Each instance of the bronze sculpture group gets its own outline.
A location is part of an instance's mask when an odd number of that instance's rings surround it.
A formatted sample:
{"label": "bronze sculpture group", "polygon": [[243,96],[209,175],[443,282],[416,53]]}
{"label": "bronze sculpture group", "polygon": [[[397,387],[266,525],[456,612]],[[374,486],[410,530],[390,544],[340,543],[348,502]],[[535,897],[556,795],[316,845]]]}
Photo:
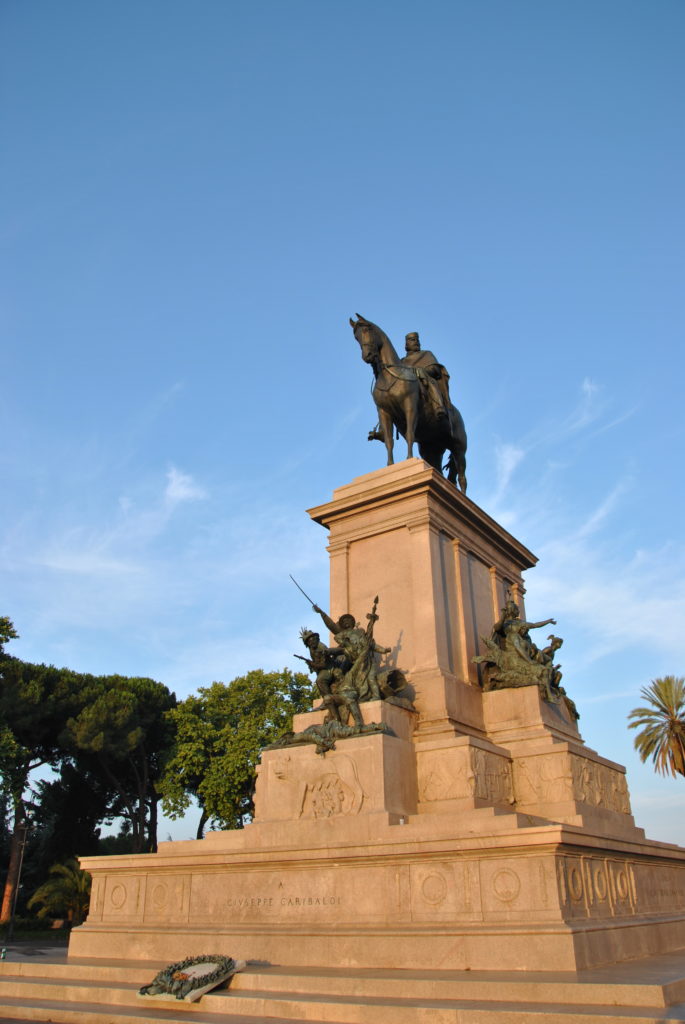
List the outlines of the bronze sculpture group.
{"label": "bronze sculpture group", "polygon": [[406,336],[406,354],[401,360],[388,336],[376,325],[357,314],[357,321],[350,319],[354,335],[360,346],[363,360],[372,366],[374,377],[373,397],[379,416],[379,425],[369,433],[369,439],[383,440],[386,448],[388,465],[393,464],[393,434],[396,429],[407,441],[408,458],[413,457],[413,445],[417,443],[420,456],[433,467],[441,471],[445,451],[450,452],[446,466],[448,479],[466,493],[466,455],[467,441],[463,419],[449,398],[449,374],[430,351],[421,349],[418,333],[412,332]]}
{"label": "bronze sculpture group", "polygon": [[318,754],[334,748],[335,740],[368,732],[389,732],[388,727],[380,723],[364,723],[359,704],[379,699],[413,711],[413,705],[407,694],[407,682],[402,671],[390,666],[380,667],[377,656],[391,654],[390,649],[378,645],[373,636],[378,600],[376,596],[371,612],[367,616],[368,624],[365,629],[358,624],[352,614],[345,613],[336,621],[313,602],[312,607],[335,638],[336,647],[328,647],[321,642],[319,633],[305,628],[299,634],[310,656],[295,655],[306,662],[311,672],[316,673],[316,686],[321,698],[320,710],[325,709],[326,715],[322,724],[309,727],[301,733],[287,733],[268,749],[303,743],[316,743]]}
{"label": "bronze sculpture group", "polygon": [[574,702],[570,700],[561,684],[562,673],[558,664],[554,664],[556,653],[563,644],[563,639],[552,634],[548,636],[549,644],[540,650],[530,637],[529,631],[557,622],[552,618],[538,622],[528,622],[520,618],[519,607],[512,599],[508,598],[499,619],[493,626],[490,637],[480,637],[488,653],[473,657],[474,664],[483,665],[482,684],[484,691],[537,685],[544,700],[555,705],[563,701],[574,720],[579,718]]}

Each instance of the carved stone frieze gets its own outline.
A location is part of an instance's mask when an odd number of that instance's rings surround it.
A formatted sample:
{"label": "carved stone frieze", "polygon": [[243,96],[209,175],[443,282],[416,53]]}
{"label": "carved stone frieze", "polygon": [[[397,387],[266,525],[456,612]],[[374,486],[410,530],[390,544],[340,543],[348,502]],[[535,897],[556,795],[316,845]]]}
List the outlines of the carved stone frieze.
{"label": "carved stone frieze", "polygon": [[563,858],[557,862],[560,901],[570,917],[616,917],[634,914],[636,910],[645,911],[645,906],[638,907],[635,868],[631,861],[617,860],[609,858],[580,856]]}
{"label": "carved stone frieze", "polygon": [[428,803],[436,801],[472,799],[492,804],[512,804],[514,799],[513,792],[511,763],[507,758],[475,746],[466,746],[448,753],[441,749],[423,755],[424,761],[419,783],[419,800]]}
{"label": "carved stone frieze", "polygon": [[522,757],[515,759],[513,767],[514,791],[517,804],[524,805],[538,802],[543,803],[554,803],[572,799],[572,776],[568,758],[564,752],[539,756]]}
{"label": "carved stone frieze", "polygon": [[514,800],[511,763],[508,759],[477,747],[471,751],[471,773],[470,777],[474,797],[494,804],[512,804]]}
{"label": "carved stone frieze", "polygon": [[630,815],[630,804],[625,774],[611,767],[580,756],[571,756],[574,799],[590,805]]}
{"label": "carved stone frieze", "polygon": [[293,818],[317,818],[357,814],[361,809],[365,795],[359,777],[357,766],[353,759],[345,755],[340,755],[323,763],[299,760],[295,763],[287,754],[273,763],[271,770],[279,790],[277,803],[289,807]]}

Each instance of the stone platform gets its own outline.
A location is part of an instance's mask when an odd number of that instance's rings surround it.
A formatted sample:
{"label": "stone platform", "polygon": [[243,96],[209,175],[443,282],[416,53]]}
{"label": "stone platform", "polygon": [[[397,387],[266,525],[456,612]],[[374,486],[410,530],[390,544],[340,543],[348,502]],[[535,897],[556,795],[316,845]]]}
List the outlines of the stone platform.
{"label": "stone platform", "polygon": [[[440,970],[575,971],[685,948],[685,849],[647,840],[632,818],[624,768],[585,746],[566,705],[543,701],[537,686],[483,692],[473,660],[510,592],[523,608],[522,572],[536,563],[528,550],[422,461],[412,460],[356,480],[309,514],[330,531],[332,616],[351,611],[360,623],[379,594],[376,640],[392,650],[391,664],[405,672],[413,688],[415,712],[381,701],[361,704],[365,723],[384,723],[392,734],[370,733],[342,740],[322,758],[308,745],[264,752],[258,774],[254,823],[241,831],[211,833],[201,841],[164,843],[157,854],[81,859],[94,878],[89,920],[71,934],[70,957],[133,957],[169,961],[213,951],[298,968]],[[296,717],[295,732],[322,721],[321,711]]]}

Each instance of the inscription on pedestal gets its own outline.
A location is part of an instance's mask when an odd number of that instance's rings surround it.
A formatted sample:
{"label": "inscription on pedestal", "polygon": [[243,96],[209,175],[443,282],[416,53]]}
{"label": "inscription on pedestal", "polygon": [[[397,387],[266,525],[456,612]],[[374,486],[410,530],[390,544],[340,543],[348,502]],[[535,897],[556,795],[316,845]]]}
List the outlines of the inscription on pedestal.
{"label": "inscription on pedestal", "polygon": [[280,907],[295,907],[299,908],[321,906],[337,906],[341,904],[342,896],[330,895],[309,895],[272,897],[268,896],[244,897],[246,896],[227,897],[226,902],[227,908],[240,910],[247,909],[254,909],[265,910]]}

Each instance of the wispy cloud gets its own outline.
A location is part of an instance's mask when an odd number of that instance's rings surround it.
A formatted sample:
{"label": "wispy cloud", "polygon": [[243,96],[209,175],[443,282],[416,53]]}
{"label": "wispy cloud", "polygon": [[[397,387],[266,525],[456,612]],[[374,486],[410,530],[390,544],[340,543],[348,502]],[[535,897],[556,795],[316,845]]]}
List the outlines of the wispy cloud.
{"label": "wispy cloud", "polygon": [[497,444],[495,455],[496,461],[497,483],[493,501],[497,502],[505,492],[517,467],[525,457],[526,453],[524,448],[506,442]]}
{"label": "wispy cloud", "polygon": [[140,566],[123,560],[105,556],[95,549],[79,549],[68,544],[61,548],[58,544],[52,549],[48,549],[40,560],[40,564],[45,568],[65,573],[71,573],[84,576],[114,576],[127,575],[141,571]]}
{"label": "wispy cloud", "polygon": [[632,482],[630,478],[624,478],[618,482],[599,504],[587,517],[576,532],[576,538],[586,537],[600,530],[618,508],[622,497],[630,491]]}
{"label": "wispy cloud", "polygon": [[580,402],[567,419],[564,427],[571,432],[582,430],[595,421],[602,412],[601,389],[599,385],[587,376],[582,382],[580,388]]}
{"label": "wispy cloud", "polygon": [[597,694],[589,696],[585,696],[583,702],[586,705],[605,703],[624,699],[628,697],[635,698],[635,690],[632,686],[630,689]]}
{"label": "wispy cloud", "polygon": [[[685,602],[685,552],[673,543],[659,549],[634,551],[632,558],[614,554],[608,537],[595,533],[564,534],[542,546],[540,564],[535,573],[535,599],[562,616],[568,616],[585,631],[587,639],[583,660],[588,664],[612,653],[645,645],[655,652],[668,653],[680,660],[682,607]],[[613,522],[607,521],[608,531]]]}
{"label": "wispy cloud", "polygon": [[182,502],[203,500],[208,497],[207,491],[195,482],[192,476],[179,470],[172,465],[167,474],[167,484],[164,494],[164,498],[169,505],[174,506]]}
{"label": "wispy cloud", "polygon": [[[589,427],[598,425],[607,405],[601,398],[602,388],[587,376],[579,386],[578,403],[565,415],[556,415],[553,421],[541,420],[519,438],[504,441],[497,439],[494,450],[495,485],[486,502],[490,512],[510,528],[515,524],[515,512],[506,502],[519,470],[535,454],[539,466],[542,459],[550,469],[559,464],[559,453],[570,438],[582,435]],[[609,429],[612,424],[604,423],[600,429]],[[620,423],[625,416],[620,416],[613,423]]]}

